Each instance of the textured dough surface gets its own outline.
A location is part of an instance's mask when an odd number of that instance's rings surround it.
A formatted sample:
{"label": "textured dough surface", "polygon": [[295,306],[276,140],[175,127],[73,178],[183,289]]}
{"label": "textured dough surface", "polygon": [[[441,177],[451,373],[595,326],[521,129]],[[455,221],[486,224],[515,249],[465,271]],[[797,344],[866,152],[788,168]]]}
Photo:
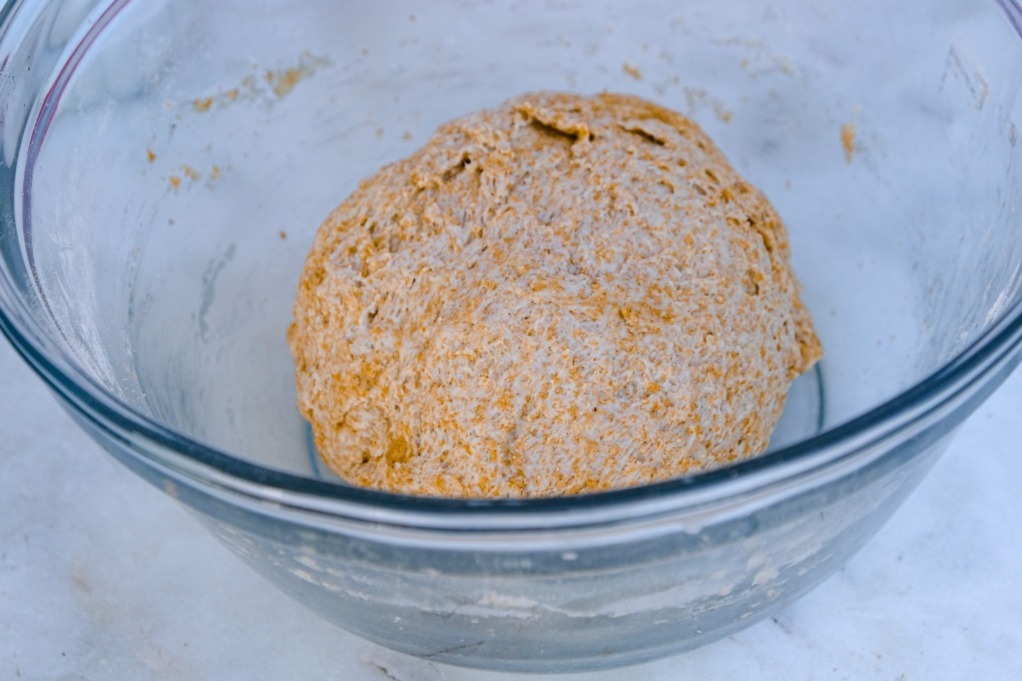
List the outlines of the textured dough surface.
{"label": "textured dough surface", "polygon": [[762,452],[782,411],[790,381],[820,358],[821,350],[789,264],[789,248],[783,224],[763,195],[740,178],[707,136],[688,118],[636,97],[607,94],[590,97],[544,92],[527,94],[441,126],[422,149],[367,178],[320,226],[302,275],[288,338],[294,356],[300,409],[312,425],[319,454],[329,466],[350,483],[401,493],[463,497],[537,497],[621,488],[691,474]]}

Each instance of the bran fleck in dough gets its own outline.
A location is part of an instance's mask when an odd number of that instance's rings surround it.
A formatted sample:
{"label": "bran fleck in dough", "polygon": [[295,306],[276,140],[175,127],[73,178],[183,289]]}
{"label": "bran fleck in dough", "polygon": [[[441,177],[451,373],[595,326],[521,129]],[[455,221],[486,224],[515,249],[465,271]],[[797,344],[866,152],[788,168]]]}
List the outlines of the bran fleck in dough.
{"label": "bran fleck in dough", "polygon": [[319,454],[334,471],[353,484],[408,494],[462,497],[540,497],[622,488],[690,474],[753,456],[763,451],[782,410],[790,382],[822,355],[789,263],[789,247],[783,224],[764,196],[741,178],[707,136],[688,118],[636,97],[608,94],[589,97],[540,91],[442,125],[422,149],[369,177],[322,223],[301,278],[288,340],[294,356],[300,409],[312,425]]}

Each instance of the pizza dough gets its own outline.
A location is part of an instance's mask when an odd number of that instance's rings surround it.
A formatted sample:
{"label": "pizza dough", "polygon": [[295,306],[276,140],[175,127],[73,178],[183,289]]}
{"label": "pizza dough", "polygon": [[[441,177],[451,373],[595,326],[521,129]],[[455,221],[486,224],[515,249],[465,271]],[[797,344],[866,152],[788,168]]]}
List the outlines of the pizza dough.
{"label": "pizza dough", "polygon": [[789,383],[822,355],[789,263],[789,248],[783,223],[762,194],[740,178],[711,140],[688,118],[636,97],[608,94],[589,97],[540,91],[442,125],[422,149],[367,178],[319,228],[301,279],[288,340],[295,358],[299,406],[313,428],[318,453],[333,470],[353,484],[400,493],[461,497],[538,497],[623,488],[703,471],[761,453],[783,409]]}

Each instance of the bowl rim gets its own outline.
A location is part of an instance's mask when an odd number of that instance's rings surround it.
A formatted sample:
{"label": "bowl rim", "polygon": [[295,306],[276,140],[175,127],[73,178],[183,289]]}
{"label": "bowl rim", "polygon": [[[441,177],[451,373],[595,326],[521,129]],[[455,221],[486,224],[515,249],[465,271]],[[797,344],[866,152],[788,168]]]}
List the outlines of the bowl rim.
{"label": "bowl rim", "polygon": [[[657,509],[690,509],[787,482],[851,458],[917,426],[932,423],[948,405],[1022,353],[1022,290],[1013,291],[1014,296],[975,339],[928,376],[865,412],[810,437],[732,465],[684,477],[624,489],[557,497],[529,498],[438,498],[397,494],[301,476],[246,461],[240,457],[177,432],[125,404],[79,365],[42,330],[5,270],[0,270],[0,330],[37,374],[52,388],[67,406],[122,441],[147,464],[173,470],[205,488],[213,487],[256,500],[333,517],[346,517],[408,526],[503,529],[539,529],[646,517]],[[1016,32],[1022,36],[1022,0],[995,0]],[[147,444],[156,444],[161,450],[158,462]],[[13,300],[16,307],[8,310],[7,299]],[[55,96],[52,87],[45,97]]]}

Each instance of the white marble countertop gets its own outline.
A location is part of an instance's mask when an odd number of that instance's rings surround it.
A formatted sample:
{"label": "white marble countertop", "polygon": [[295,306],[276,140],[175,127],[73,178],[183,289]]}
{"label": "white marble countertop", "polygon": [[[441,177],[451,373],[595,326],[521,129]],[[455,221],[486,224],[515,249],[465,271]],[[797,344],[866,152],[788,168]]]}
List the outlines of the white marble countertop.
{"label": "white marble countertop", "polygon": [[[121,467],[77,428],[5,341],[0,341],[0,678],[61,680],[300,679],[351,681],[506,681],[516,677],[441,666],[382,649],[327,624],[277,591],[222,547],[180,506]],[[890,681],[949,679],[1022,679],[1022,523],[1022,372],[1018,372],[969,420],[945,456],[889,524],[844,569],[779,616],[694,652],[641,666],[583,676],[600,681],[675,679],[882,679]]]}

